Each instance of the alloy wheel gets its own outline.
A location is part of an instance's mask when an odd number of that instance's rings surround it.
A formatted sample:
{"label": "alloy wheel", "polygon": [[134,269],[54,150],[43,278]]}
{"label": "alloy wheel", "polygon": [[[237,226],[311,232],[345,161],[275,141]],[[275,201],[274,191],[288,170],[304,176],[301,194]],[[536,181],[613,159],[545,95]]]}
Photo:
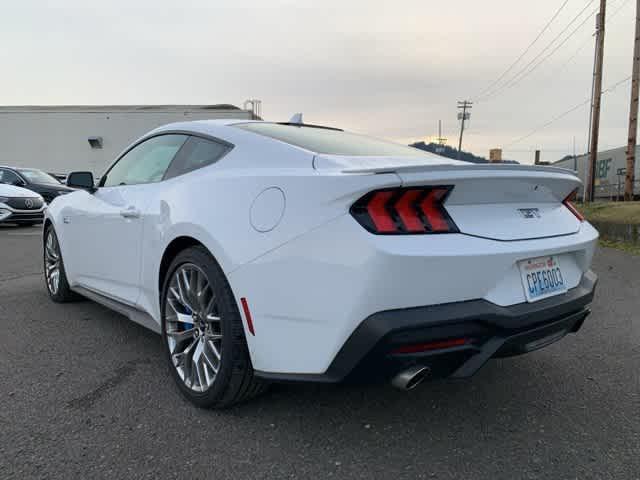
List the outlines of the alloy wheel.
{"label": "alloy wheel", "polygon": [[181,265],[174,271],[167,289],[165,301],[165,324],[166,338],[172,362],[180,378],[188,388],[196,392],[205,392],[213,385],[221,365],[222,341],[221,318],[213,289],[204,271],[194,264],[186,263]]}
{"label": "alloy wheel", "polygon": [[60,253],[58,241],[52,229],[50,229],[47,234],[45,245],[45,274],[47,285],[51,294],[56,295],[59,289],[60,275]]}

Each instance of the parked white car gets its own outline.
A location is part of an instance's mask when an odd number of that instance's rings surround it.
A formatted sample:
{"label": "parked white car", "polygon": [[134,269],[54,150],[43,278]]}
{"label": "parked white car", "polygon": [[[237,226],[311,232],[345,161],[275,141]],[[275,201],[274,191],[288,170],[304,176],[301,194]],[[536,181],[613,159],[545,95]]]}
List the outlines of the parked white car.
{"label": "parked white car", "polygon": [[44,212],[46,205],[41,195],[30,190],[24,188],[0,183],[0,223],[13,223],[21,225],[31,225],[43,222]]}
{"label": "parked white car", "polygon": [[95,300],[162,334],[167,359],[180,390],[197,405],[223,407],[253,396],[273,380],[335,382],[362,377],[388,380],[406,390],[428,377],[465,377],[473,374],[491,357],[519,354],[538,349],[580,328],[589,311],[597,277],[589,270],[598,234],[568,201],[581,182],[571,171],[538,166],[478,165],[454,161],[415,149],[331,128],[297,124],[228,120],[175,123],[152,131],[128,147],[96,184],[88,171],[69,174],[67,185],[85,189],[60,197],[47,209],[44,232],[45,277],[51,298],[58,302],[70,301],[78,294]]}

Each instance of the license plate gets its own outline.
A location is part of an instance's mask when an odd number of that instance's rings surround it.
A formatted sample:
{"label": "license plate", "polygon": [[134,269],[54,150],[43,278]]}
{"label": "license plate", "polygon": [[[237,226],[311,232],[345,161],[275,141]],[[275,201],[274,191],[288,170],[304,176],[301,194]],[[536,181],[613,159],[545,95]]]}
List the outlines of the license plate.
{"label": "license plate", "polygon": [[555,295],[566,292],[567,288],[557,256],[546,256],[525,260],[519,263],[521,277],[526,298],[528,302],[532,302]]}

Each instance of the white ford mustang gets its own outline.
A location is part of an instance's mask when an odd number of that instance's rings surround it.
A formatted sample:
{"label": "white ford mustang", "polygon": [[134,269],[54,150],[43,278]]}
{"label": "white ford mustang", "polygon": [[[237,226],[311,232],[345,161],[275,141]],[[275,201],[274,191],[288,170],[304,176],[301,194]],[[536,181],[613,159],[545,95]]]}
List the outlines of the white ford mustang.
{"label": "white ford mustang", "polygon": [[118,158],[96,185],[90,172],[73,172],[66,183],[83,189],[56,199],[45,213],[44,258],[46,284],[52,300],[63,303],[80,295],[102,303],[161,334],[169,365],[181,392],[199,406],[223,407],[255,395],[273,380],[334,382],[363,378],[388,380],[406,390],[428,377],[467,377],[492,357],[520,354],[540,348],[578,330],[588,314],[596,282],[590,266],[598,235],[568,201],[581,183],[570,171],[536,166],[467,164],[399,145],[326,127],[298,124],[226,120],[177,123],[158,128],[135,142]]}

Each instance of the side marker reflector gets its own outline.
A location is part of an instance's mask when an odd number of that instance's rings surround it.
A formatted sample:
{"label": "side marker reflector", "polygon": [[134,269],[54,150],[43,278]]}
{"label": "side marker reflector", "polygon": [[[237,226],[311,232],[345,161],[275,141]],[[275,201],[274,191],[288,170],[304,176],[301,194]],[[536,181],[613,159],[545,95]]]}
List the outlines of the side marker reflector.
{"label": "side marker reflector", "polygon": [[414,344],[403,346],[395,349],[390,353],[395,354],[400,354],[417,353],[429,351],[445,349],[459,346],[463,346],[470,342],[468,338],[459,338],[457,339],[452,339],[419,344]]}
{"label": "side marker reflector", "polygon": [[250,333],[255,337],[255,333],[252,319],[251,315],[246,298],[242,296],[241,301],[241,302],[246,320],[248,329]]}

